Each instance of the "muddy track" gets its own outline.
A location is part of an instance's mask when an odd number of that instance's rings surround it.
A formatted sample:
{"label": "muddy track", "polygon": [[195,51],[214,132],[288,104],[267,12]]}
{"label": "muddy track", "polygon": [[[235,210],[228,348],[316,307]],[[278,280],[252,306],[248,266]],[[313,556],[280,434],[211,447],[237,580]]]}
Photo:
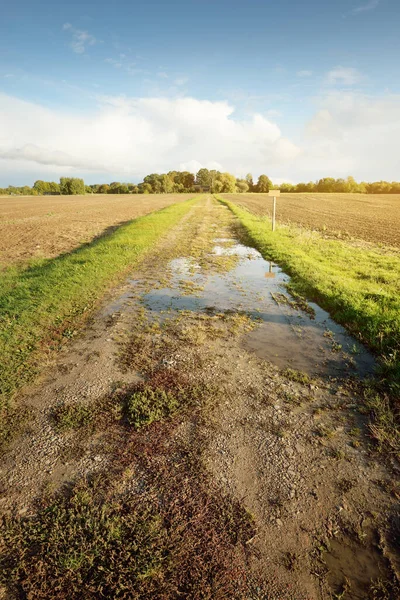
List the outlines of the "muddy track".
{"label": "muddy track", "polygon": [[[254,529],[240,552],[246,566],[246,589],[237,590],[238,598],[268,599],[393,598],[398,562],[396,543],[396,507],[400,496],[395,474],[380,461],[369,445],[366,416],[361,414],[355,379],[372,368],[373,360],[360,347],[355,360],[349,360],[348,349],[356,343],[324,316],[305,311],[291,300],[284,287],[286,276],[237,240],[238,225],[230,211],[210,198],[200,201],[118,289],[112,290],[85,330],[59,354],[40,380],[18,400],[32,412],[29,427],[2,457],[1,510],[6,515],[12,511],[24,519],[35,513],[35,501],[44,493],[96,473],[114,473],[120,493],[143,494],[152,464],[143,465],[142,445],[161,435],[157,423],[146,427],[142,441],[112,414],[98,407],[105,399],[122,397],[126,391],[149,380],[182,380],[205,392],[168,418],[163,440],[165,455],[145,454],[158,464],[186,448],[195,454],[212,491],[239,504],[251,517]],[[87,407],[100,417],[88,427],[59,428],[60,407]],[[192,592],[185,597],[234,597],[218,591],[202,596]],[[181,597],[172,592],[154,597]],[[375,591],[386,585],[386,596]]]}

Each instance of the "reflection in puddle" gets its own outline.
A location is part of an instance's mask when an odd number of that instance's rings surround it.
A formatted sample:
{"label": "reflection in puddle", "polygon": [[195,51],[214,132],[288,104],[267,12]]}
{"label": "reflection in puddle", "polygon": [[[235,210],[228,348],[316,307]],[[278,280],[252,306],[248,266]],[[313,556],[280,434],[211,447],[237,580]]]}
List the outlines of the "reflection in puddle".
{"label": "reflection in puddle", "polygon": [[[294,306],[285,288],[290,279],[276,264],[263,259],[259,252],[252,248],[236,243],[231,238],[218,238],[210,255],[214,261],[214,267],[204,268],[193,259],[183,257],[170,261],[167,270],[170,276],[168,288],[154,289],[143,296],[143,302],[151,310],[159,313],[170,310],[213,311],[241,311],[258,320],[260,324],[242,339],[244,348],[282,368],[290,367],[313,375],[344,376],[354,374],[364,376],[372,373],[375,365],[374,359],[362,345],[348,334],[345,329],[337,324],[317,304],[309,303],[315,314],[314,319]],[[125,291],[103,311],[106,316],[120,311],[131,299],[142,282],[133,279],[127,282]],[[236,257],[233,263],[229,262],[227,272],[215,272],[215,263],[219,257]],[[290,302],[280,302],[286,298]]]}
{"label": "reflection in puddle", "polygon": [[[260,320],[260,325],[244,337],[243,347],[282,368],[289,367],[312,374],[340,376],[356,373],[361,376],[370,374],[374,367],[374,359],[363,346],[348,334],[344,328],[336,324],[325,311],[315,304],[310,304],[315,312],[315,319],[287,303],[278,303],[275,298],[284,296],[290,298],[284,286],[291,280],[278,266],[263,259],[257,250],[237,243],[233,244],[231,238],[218,238],[212,251],[211,256],[234,256],[238,258],[233,267],[225,273],[203,270],[193,259],[183,258],[172,260],[167,267],[171,275],[169,287],[152,291],[144,296],[144,304],[153,311],[182,310],[201,311],[213,309],[218,312],[228,310],[243,311]],[[182,278],[186,286],[182,290]],[[191,284],[194,291],[190,291]]]}

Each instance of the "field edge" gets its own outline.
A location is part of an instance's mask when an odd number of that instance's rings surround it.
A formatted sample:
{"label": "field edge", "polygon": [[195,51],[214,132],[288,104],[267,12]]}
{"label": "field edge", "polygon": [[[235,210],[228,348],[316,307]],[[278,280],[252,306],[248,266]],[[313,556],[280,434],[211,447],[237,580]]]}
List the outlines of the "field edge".
{"label": "field edge", "polygon": [[[73,337],[78,329],[91,314],[106,291],[121,280],[168,230],[179,222],[198,200],[197,196],[183,202],[174,204],[135,219],[117,228],[108,235],[96,239],[66,254],[20,271],[10,272],[3,282],[0,294],[0,305],[2,316],[0,323],[0,352],[2,359],[0,374],[0,415],[9,409],[11,400],[22,387],[32,382],[40,372],[42,360],[48,353],[58,349],[63,340]],[[0,438],[2,437],[4,421],[0,426]]]}

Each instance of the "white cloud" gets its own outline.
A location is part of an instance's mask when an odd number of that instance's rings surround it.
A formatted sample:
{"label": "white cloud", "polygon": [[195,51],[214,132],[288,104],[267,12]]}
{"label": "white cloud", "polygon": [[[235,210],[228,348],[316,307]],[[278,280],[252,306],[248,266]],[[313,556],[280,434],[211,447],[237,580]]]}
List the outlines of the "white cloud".
{"label": "white cloud", "polygon": [[162,172],[178,168],[195,172],[202,167],[232,172],[240,177],[250,171],[255,177],[264,172],[274,179],[309,180],[328,175],[342,177],[352,174],[359,180],[398,179],[400,171],[398,144],[400,137],[400,95],[373,97],[354,92],[330,91],[316,100],[315,114],[306,125],[303,138],[298,144],[285,137],[272,118],[254,112],[245,118],[236,118],[233,106],[226,102],[213,102],[187,97],[175,98],[100,97],[90,113],[75,114],[34,104],[0,93],[0,161],[2,176],[0,185],[30,183],[43,176],[52,180],[69,173],[86,177],[91,182],[109,180],[136,181],[149,172]]}
{"label": "white cloud", "polygon": [[79,158],[58,150],[40,147],[34,144],[26,144],[22,147],[5,149],[0,148],[0,159],[33,162],[42,165],[46,165],[68,167],[81,169],[98,170],[105,169],[105,166],[84,158]]}
{"label": "white cloud", "polygon": [[62,29],[71,33],[72,39],[70,43],[70,46],[75,53],[79,54],[83,54],[88,46],[94,45],[96,42],[96,38],[92,35],[86,31],[74,28],[70,23],[64,23]]}
{"label": "white cloud", "polygon": [[196,174],[200,169],[205,168],[211,170],[215,170],[222,171],[224,170],[221,164],[217,162],[209,162],[201,163],[195,160],[192,160],[184,163],[180,163],[179,170],[183,171],[187,171],[191,173]]}
{"label": "white cloud", "polygon": [[299,70],[301,71],[297,71],[296,75],[299,77],[308,77],[312,76],[313,72],[309,70]]}
{"label": "white cloud", "polygon": [[347,86],[351,86],[355,84],[360,82],[363,78],[360,72],[356,69],[347,67],[337,66],[329,72],[326,77],[326,83],[332,85],[337,84],[341,84]]}
{"label": "white cloud", "polygon": [[351,174],[360,179],[369,180],[383,179],[394,180],[399,179],[400,167],[400,160],[398,152],[398,140],[400,136],[400,95],[375,97],[354,93],[332,92],[318,100],[319,107],[314,116],[307,125],[305,148],[303,157],[305,166],[311,161],[316,174],[320,174],[324,169],[325,174],[336,176]]}
{"label": "white cloud", "polygon": [[4,173],[23,173],[28,165],[51,165],[55,177],[60,175],[68,168],[80,173],[92,170],[100,173],[118,175],[123,179],[138,179],[148,172],[165,171],[182,165],[194,171],[196,164],[238,173],[244,170],[265,171],[271,165],[279,165],[299,155],[300,150],[292,141],[284,139],[278,126],[260,114],[254,114],[245,119],[235,120],[233,107],[226,102],[212,102],[188,97],[171,99],[165,98],[136,98],[114,97],[100,98],[98,106],[89,114],[76,115],[65,111],[50,109],[0,93],[0,156]]}
{"label": "white cloud", "polygon": [[364,12],[368,12],[373,10],[377,8],[380,3],[380,0],[369,0],[369,1],[353,9],[351,12],[356,15]]}

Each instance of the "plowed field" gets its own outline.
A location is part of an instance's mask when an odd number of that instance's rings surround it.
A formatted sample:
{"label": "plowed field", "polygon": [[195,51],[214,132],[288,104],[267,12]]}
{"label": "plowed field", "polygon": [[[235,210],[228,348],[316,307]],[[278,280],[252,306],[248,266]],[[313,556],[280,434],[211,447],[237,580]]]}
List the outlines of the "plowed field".
{"label": "plowed field", "polygon": [[194,196],[194,194],[162,194],[158,195],[104,195],[25,197],[0,197],[0,268],[16,262],[22,262],[35,257],[50,258],[69,251],[103,233],[110,228]]}
{"label": "plowed field", "polygon": [[[277,211],[277,221],[283,223],[290,223],[325,232],[327,236],[352,237],[375,243],[380,243],[393,246],[400,246],[400,195],[380,195],[303,193],[305,194],[282,194],[278,200]],[[223,198],[240,205],[258,215],[270,214],[273,199],[263,194],[223,194]]]}

